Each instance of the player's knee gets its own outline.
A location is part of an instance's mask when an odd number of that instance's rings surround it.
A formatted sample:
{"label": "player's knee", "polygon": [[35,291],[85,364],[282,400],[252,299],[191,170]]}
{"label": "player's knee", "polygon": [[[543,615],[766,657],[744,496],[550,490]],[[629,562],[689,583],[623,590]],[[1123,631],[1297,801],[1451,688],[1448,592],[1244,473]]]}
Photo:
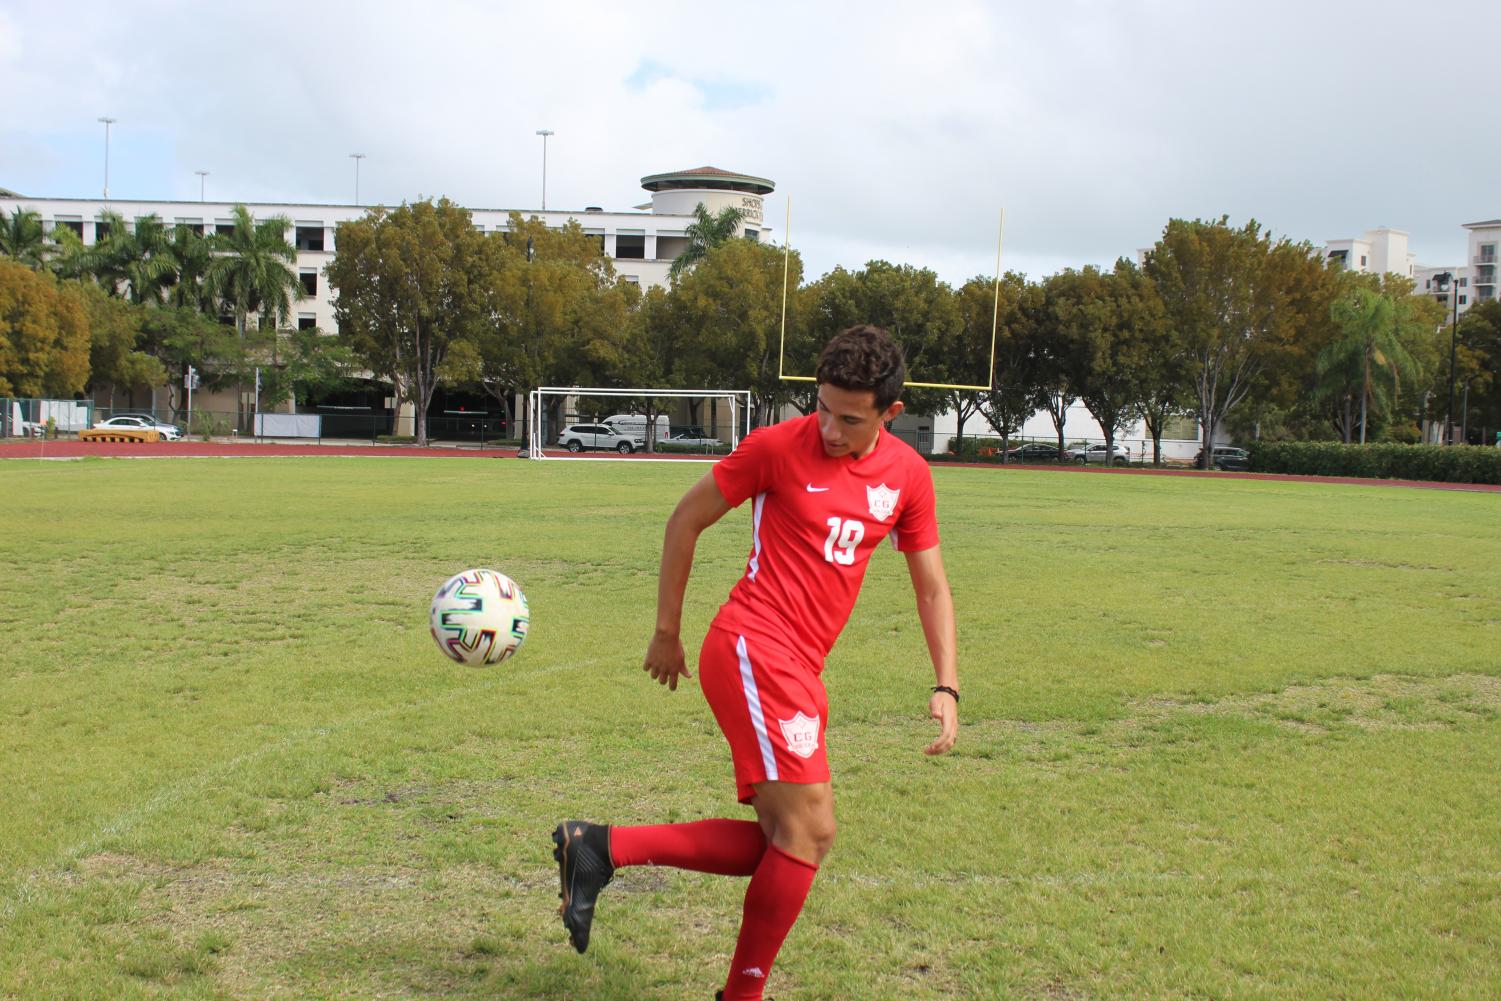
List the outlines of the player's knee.
{"label": "player's knee", "polygon": [[832,848],[837,831],[837,825],[831,813],[827,818],[822,818],[813,825],[809,833],[810,838],[814,845],[817,856],[817,861],[821,863],[823,859]]}

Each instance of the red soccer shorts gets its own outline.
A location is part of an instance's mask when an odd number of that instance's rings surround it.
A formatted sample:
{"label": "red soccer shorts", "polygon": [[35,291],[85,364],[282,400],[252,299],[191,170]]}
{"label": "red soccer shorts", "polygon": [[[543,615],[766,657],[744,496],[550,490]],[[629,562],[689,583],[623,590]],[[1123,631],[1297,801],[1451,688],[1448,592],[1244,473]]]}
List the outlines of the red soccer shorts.
{"label": "red soccer shorts", "polygon": [[701,688],[731,749],[739,801],[746,804],[754,798],[754,785],[768,780],[810,784],[830,781],[824,738],[827,718],[827,696],[820,678],[783,649],[715,625],[707,632],[699,658],[698,673]]}

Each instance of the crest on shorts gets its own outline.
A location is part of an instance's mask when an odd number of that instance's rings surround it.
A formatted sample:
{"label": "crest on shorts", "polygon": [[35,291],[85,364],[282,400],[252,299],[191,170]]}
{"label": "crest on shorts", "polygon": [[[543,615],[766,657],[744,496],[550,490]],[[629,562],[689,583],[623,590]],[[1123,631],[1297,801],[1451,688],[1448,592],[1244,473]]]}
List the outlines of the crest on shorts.
{"label": "crest on shorts", "polygon": [[809,718],[800,711],[791,720],[777,720],[789,750],[803,759],[810,758],[818,748],[819,716]]}
{"label": "crest on shorts", "polygon": [[890,517],[894,510],[901,491],[887,487],[883,482],[879,487],[866,486],[866,492],[870,514],[878,520],[883,521]]}

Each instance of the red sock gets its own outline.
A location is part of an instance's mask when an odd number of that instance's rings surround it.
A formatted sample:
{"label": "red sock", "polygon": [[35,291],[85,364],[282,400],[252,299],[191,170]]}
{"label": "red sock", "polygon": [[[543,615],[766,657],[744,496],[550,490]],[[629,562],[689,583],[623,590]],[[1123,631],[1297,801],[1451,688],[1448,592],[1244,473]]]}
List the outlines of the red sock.
{"label": "red sock", "polygon": [[745,898],[741,928],[723,997],[725,1001],[759,1001],[768,974],[784,940],[800,913],[818,868],[813,864],[796,858],[771,845],[767,849],[749,884]]}
{"label": "red sock", "polygon": [[747,876],[754,874],[766,850],[765,837],[758,823],[744,820],[708,819],[690,823],[633,827],[611,827],[610,832],[610,851],[614,866],[659,865],[722,875]]}

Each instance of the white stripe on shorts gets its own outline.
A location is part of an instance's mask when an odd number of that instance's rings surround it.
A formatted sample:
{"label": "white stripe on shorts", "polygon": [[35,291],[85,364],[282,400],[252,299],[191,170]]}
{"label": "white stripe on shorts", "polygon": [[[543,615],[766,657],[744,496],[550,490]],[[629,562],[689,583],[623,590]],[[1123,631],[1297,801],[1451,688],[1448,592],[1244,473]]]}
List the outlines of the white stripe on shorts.
{"label": "white stripe on shorts", "polygon": [[742,683],[750,716],[757,738],[766,775],[768,781],[778,781],[778,772],[771,743],[767,732],[762,708],[748,653],[744,636],[737,636],[736,650],[739,660]]}

